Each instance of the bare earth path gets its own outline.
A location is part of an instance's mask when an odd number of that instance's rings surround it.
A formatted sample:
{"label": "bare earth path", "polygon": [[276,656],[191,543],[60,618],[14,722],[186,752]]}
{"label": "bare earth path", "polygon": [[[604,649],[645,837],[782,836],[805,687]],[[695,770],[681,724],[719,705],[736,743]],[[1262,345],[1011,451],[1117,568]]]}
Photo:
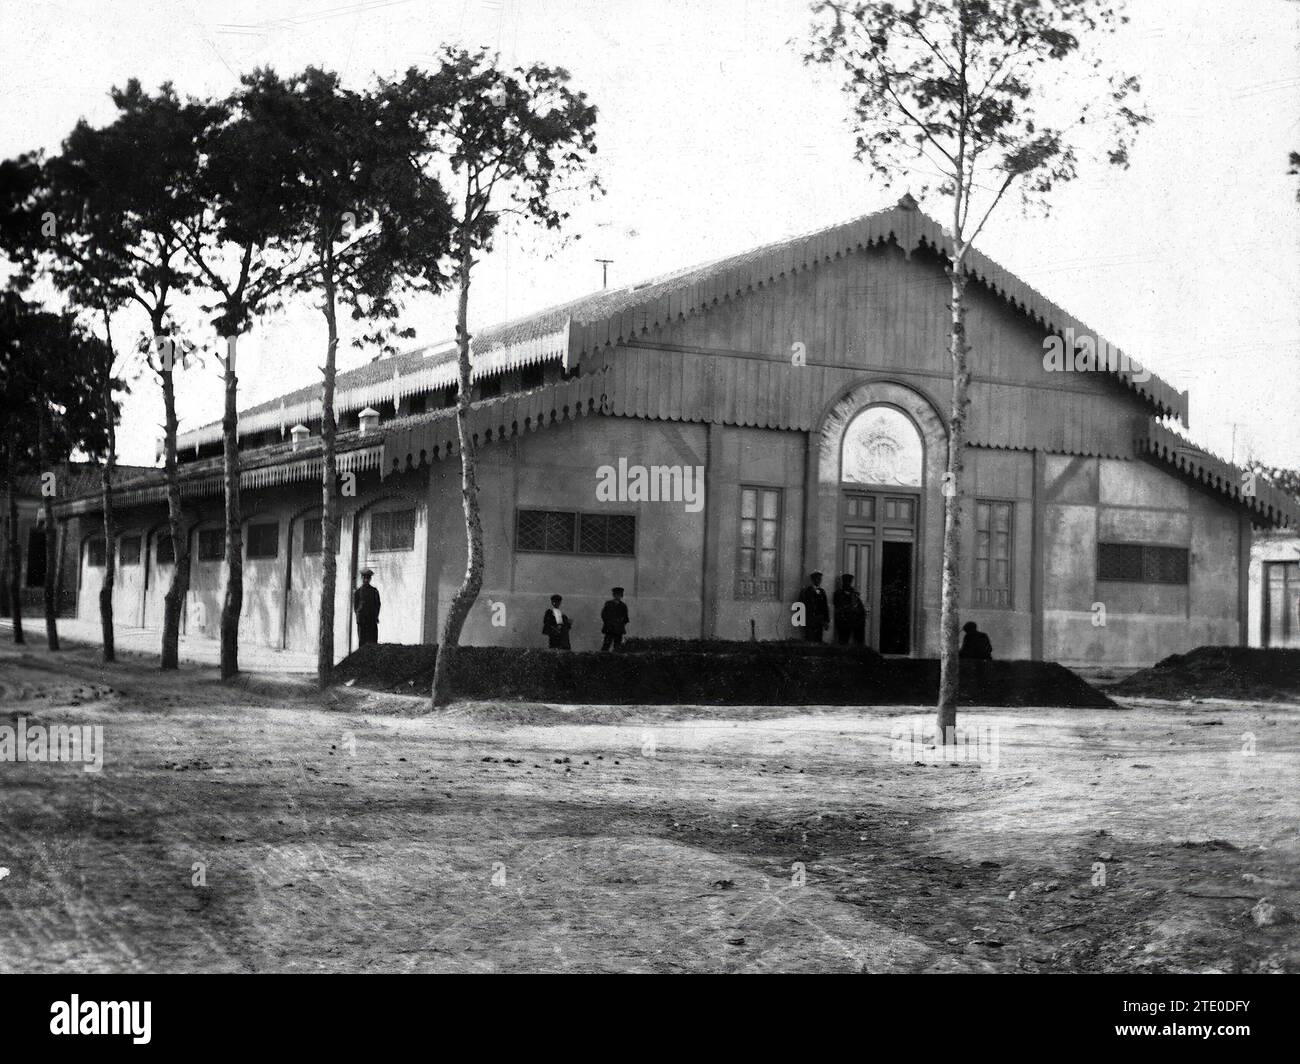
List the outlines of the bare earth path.
{"label": "bare earth path", "polygon": [[[105,766],[97,775],[70,764],[0,762],[0,913],[0,969],[7,971],[1299,971],[1300,844],[1297,790],[1300,706],[1132,703],[1117,711],[974,711],[963,718],[997,737],[996,762],[920,763],[890,735],[929,711],[470,706],[439,717],[419,716],[419,701],[340,690],[321,699],[300,679],[262,675],[222,688],[213,669],[193,666],[166,678],[145,660],[101,668],[89,647],[51,655],[39,643],[25,652],[0,646],[0,725],[102,724]],[[1267,898],[1278,922],[1258,927],[1250,911]]]}

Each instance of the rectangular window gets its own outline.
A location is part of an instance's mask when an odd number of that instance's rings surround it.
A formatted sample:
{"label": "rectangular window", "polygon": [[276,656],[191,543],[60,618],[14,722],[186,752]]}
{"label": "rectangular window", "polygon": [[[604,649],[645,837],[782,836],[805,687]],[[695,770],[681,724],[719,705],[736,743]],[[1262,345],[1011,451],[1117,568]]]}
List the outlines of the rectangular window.
{"label": "rectangular window", "polygon": [[578,553],[632,556],[635,552],[635,517],[630,515],[581,513],[579,517],[579,536]]}
{"label": "rectangular window", "polygon": [[976,500],[974,570],[972,605],[979,608],[1000,608],[1011,609],[1013,605],[1012,589],[1013,527],[1014,503],[990,500]]}
{"label": "rectangular window", "polygon": [[1185,585],[1189,579],[1189,553],[1187,548],[1154,545],[1103,543],[1098,548],[1098,580]]}
{"label": "rectangular window", "polygon": [[120,565],[138,565],[140,561],[142,540],[140,535],[122,536],[120,542],[119,551]]}
{"label": "rectangular window", "polygon": [[169,533],[161,533],[157,539],[156,552],[157,560],[158,564],[174,564],[175,560],[175,554],[174,543]]}
{"label": "rectangular window", "polygon": [[279,533],[278,523],[257,523],[248,525],[246,537],[246,557],[250,559],[262,559],[273,558],[278,555]]}
{"label": "rectangular window", "polygon": [[753,486],[742,486],[741,495],[736,597],[740,599],[775,599],[779,597],[779,553],[782,501],[782,489]]}
{"label": "rectangular window", "polygon": [[414,509],[372,513],[370,521],[370,552],[395,551],[403,551],[412,550],[414,546],[416,513]]}
{"label": "rectangular window", "polygon": [[225,559],[225,533],[223,528],[201,529],[198,534],[198,557],[200,561],[220,561]]}
{"label": "rectangular window", "polygon": [[90,539],[87,546],[87,565],[93,567],[104,567],[106,564],[106,557],[105,540],[101,537]]}
{"label": "rectangular window", "polygon": [[524,510],[517,510],[516,533],[516,551],[524,552],[635,556],[636,520],[634,515],[585,513],[565,511]]}

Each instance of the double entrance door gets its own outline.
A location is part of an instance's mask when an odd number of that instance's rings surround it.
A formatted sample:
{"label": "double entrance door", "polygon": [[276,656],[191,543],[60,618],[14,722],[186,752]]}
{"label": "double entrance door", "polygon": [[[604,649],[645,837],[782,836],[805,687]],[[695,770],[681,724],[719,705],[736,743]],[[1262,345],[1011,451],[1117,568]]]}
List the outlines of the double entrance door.
{"label": "double entrance door", "polygon": [[833,575],[837,590],[841,574],[850,574],[866,608],[865,643],[883,654],[909,654],[912,648],[913,614],[915,591],[915,559],[920,501],[919,493],[846,488],[841,492],[840,519],[840,572]]}

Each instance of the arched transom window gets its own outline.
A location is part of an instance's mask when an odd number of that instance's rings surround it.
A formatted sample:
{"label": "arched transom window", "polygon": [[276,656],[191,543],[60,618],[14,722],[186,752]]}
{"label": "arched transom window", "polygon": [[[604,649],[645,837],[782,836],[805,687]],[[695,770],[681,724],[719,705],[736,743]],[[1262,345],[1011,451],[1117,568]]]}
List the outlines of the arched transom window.
{"label": "arched transom window", "polygon": [[912,420],[895,408],[886,406],[873,406],[865,409],[854,417],[845,431],[842,449],[842,481],[875,485],[922,487],[924,458],[922,439]]}

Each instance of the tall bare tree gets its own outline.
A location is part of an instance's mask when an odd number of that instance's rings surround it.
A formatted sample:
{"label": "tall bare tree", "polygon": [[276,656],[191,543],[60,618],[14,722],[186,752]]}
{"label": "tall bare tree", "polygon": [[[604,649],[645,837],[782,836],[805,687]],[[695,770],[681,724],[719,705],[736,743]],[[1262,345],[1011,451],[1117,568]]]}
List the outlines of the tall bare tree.
{"label": "tall bare tree", "polygon": [[581,92],[570,90],[567,70],[536,65],[506,71],[489,53],[447,48],[440,67],[432,74],[412,67],[401,81],[384,86],[390,108],[405,114],[422,136],[420,163],[432,173],[445,174],[441,183],[453,197],[452,271],[458,291],[455,334],[457,343],[459,384],[456,413],[467,552],[465,574],[442,623],[430,700],[435,708],[448,702],[447,679],[463,625],[483,585],[484,542],[478,492],[475,442],[469,424],[472,379],[471,336],[468,329],[469,301],[474,264],[489,250],[504,215],[514,214],[553,230],[560,227],[568,215],[560,206],[560,193],[574,191],[568,181],[598,192],[599,182],[585,173],[595,151],[596,109]]}
{"label": "tall bare tree", "polygon": [[1137,77],[1107,70],[1093,47],[1125,21],[1121,3],[1080,0],[817,0],[806,62],[828,65],[838,73],[853,116],[858,158],[866,162],[886,187],[900,175],[918,184],[922,197],[932,190],[950,199],[949,236],[951,402],[945,480],[941,629],[941,671],[937,721],[943,743],[954,740],[959,678],[961,519],[971,354],[966,331],[968,255],[994,210],[1009,192],[1019,192],[1023,204],[1045,207],[1054,188],[1076,176],[1077,155],[1084,150],[1101,154],[1111,164],[1126,168],[1132,137],[1149,118],[1134,101],[1140,87]]}

